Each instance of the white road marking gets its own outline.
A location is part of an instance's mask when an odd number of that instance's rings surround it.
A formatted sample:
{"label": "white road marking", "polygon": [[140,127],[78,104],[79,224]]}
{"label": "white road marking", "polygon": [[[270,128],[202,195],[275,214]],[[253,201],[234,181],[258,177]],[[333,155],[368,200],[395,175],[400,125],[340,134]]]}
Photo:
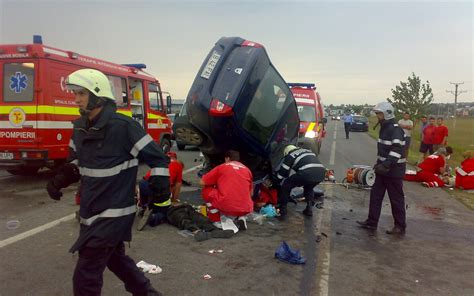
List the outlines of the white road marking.
{"label": "white road marking", "polygon": [[336,123],[333,136],[333,142],[332,142],[330,158],[329,163],[330,165],[334,165],[335,163],[335,158],[336,146],[337,128],[337,121]]}
{"label": "white road marking", "polygon": [[[318,257],[318,264],[317,269],[320,275],[318,284],[319,290],[319,295],[324,296],[329,295],[329,281],[330,259],[330,235],[326,237],[322,237],[322,241],[320,243],[321,248]],[[332,204],[329,199],[325,199],[324,206],[324,211],[320,228],[321,232],[328,234],[331,234],[331,226]],[[325,193],[329,196],[333,196],[333,186],[325,187]]]}
{"label": "white road marking", "polygon": [[4,240],[0,241],[0,248],[2,248],[9,245],[34,235],[48,229],[58,225],[62,222],[65,222],[71,220],[75,218],[75,213],[68,215],[59,219],[53,221],[38,227],[19,234]]}
{"label": "white road marking", "polygon": [[183,170],[183,174],[185,174],[191,172],[195,170],[197,170],[197,169],[202,167],[202,164],[200,164],[196,166],[188,169],[184,171]]}

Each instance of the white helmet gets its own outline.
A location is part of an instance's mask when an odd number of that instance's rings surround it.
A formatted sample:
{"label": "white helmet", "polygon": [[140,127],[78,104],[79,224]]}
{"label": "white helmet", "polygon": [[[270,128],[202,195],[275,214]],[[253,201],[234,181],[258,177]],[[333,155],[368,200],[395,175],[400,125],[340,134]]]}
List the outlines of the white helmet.
{"label": "white helmet", "polygon": [[380,112],[384,114],[384,119],[387,120],[392,119],[395,117],[394,114],[394,109],[392,105],[388,102],[381,102],[377,104],[373,109],[374,112]]}
{"label": "white helmet", "polygon": [[106,75],[99,71],[94,69],[81,69],[72,73],[67,77],[66,82],[66,86],[71,90],[76,90],[79,88],[87,89],[96,96],[109,99],[115,101],[115,98],[112,92],[111,86],[109,81]]}
{"label": "white helmet", "polygon": [[284,156],[285,156],[291,151],[298,148],[299,147],[297,147],[293,145],[289,145],[285,147],[284,152]]}

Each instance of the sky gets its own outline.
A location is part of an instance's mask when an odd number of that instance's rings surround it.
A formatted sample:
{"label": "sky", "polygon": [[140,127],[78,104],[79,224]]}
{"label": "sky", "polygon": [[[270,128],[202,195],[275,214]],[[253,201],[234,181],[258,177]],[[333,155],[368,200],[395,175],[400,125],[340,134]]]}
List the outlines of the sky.
{"label": "sky", "polygon": [[474,6],[473,1],[265,1],[258,0],[250,1],[178,1],[124,1],[102,0],[92,1],[0,0],[0,44],[32,43],[32,35],[43,35],[43,44],[116,63],[146,63],[148,72],[158,78],[164,90],[169,91],[175,99],[185,99],[200,66],[215,42],[221,37],[237,36],[263,44],[276,68],[287,82],[310,82],[316,84],[324,104],[374,104],[391,96],[391,90],[414,73],[424,82],[429,81],[434,93],[434,102],[454,102],[454,96],[446,90],[454,91],[454,86],[449,82],[464,82],[459,89],[468,91],[459,95],[458,101],[474,102],[473,51]]}

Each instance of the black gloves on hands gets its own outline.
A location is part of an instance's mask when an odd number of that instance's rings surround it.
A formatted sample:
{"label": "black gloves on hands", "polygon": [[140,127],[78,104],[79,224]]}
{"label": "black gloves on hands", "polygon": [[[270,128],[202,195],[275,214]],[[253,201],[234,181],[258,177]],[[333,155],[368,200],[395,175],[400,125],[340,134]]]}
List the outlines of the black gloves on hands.
{"label": "black gloves on hands", "polygon": [[390,169],[391,168],[383,163],[377,163],[379,164],[374,165],[374,170],[376,174],[385,175],[387,175],[389,173]]}
{"label": "black gloves on hands", "polygon": [[61,189],[67,187],[71,184],[76,182],[80,180],[80,175],[78,167],[74,164],[71,163],[67,163],[60,168],[58,174],[52,179],[48,183],[46,188],[50,197],[55,200],[60,200],[62,194]]}
{"label": "black gloves on hands", "polygon": [[167,176],[151,176],[149,180],[150,185],[150,189],[154,191],[154,193],[153,197],[154,201],[159,203],[165,201],[169,199],[171,195],[170,188],[169,177]]}

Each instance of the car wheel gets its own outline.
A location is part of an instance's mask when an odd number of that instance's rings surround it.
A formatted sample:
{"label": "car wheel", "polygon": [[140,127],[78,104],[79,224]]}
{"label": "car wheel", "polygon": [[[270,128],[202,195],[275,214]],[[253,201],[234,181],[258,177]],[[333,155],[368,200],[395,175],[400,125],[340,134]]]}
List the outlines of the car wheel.
{"label": "car wheel", "polygon": [[165,138],[163,138],[160,145],[164,153],[166,153],[170,151],[171,149],[171,143],[169,139]]}

